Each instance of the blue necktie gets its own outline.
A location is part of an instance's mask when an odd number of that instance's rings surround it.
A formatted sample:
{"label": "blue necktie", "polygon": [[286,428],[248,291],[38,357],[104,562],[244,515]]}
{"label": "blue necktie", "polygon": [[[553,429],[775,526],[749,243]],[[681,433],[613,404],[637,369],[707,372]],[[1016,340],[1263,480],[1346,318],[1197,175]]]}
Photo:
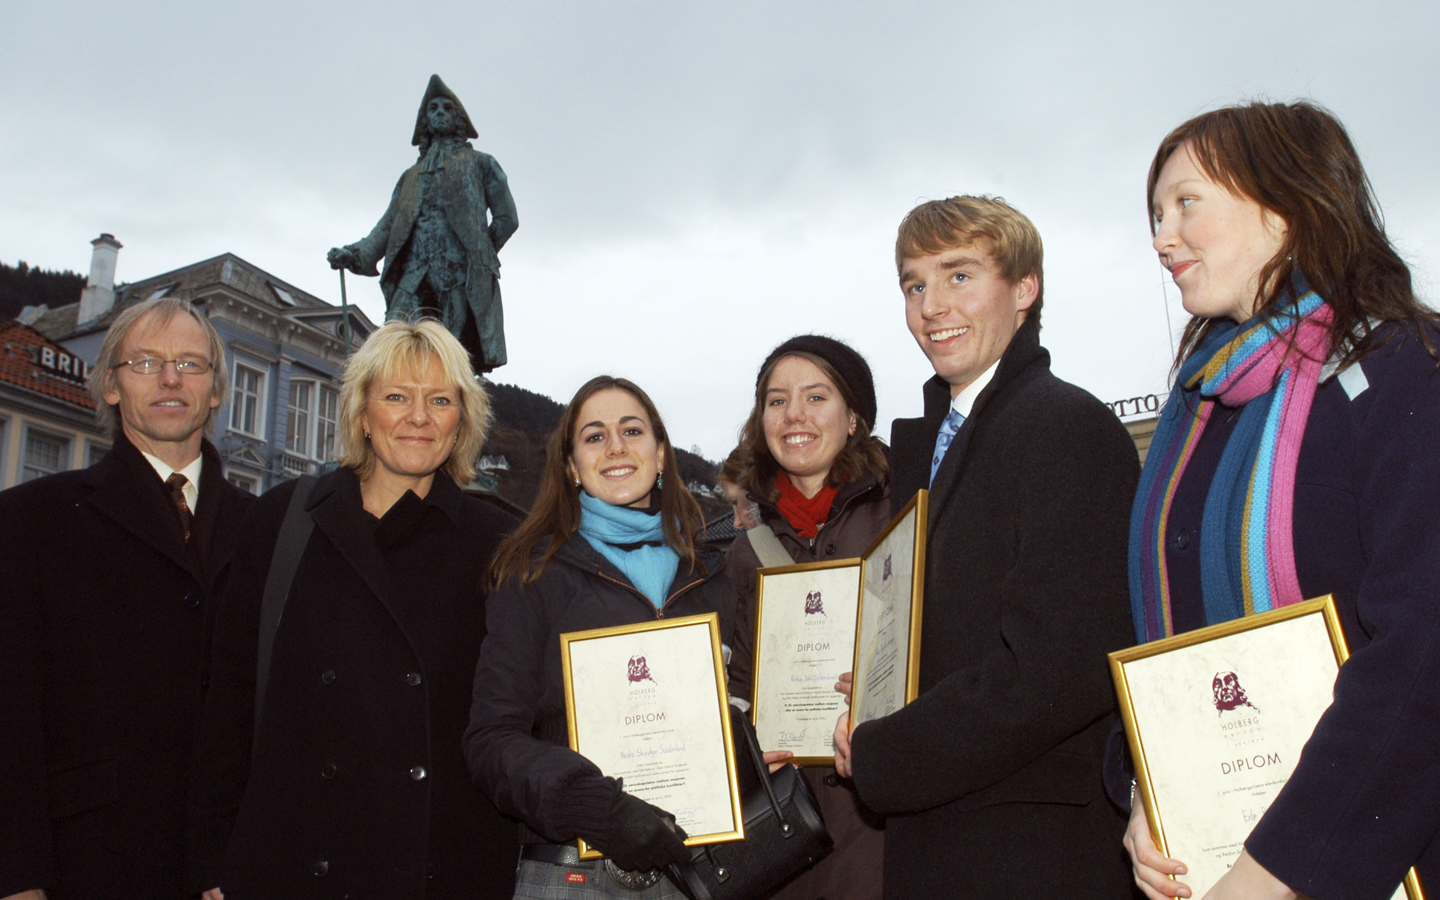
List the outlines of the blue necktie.
{"label": "blue necktie", "polygon": [[930,483],[932,484],[939,467],[957,432],[965,420],[964,416],[952,408],[943,421],[938,432],[932,462],[930,477]]}

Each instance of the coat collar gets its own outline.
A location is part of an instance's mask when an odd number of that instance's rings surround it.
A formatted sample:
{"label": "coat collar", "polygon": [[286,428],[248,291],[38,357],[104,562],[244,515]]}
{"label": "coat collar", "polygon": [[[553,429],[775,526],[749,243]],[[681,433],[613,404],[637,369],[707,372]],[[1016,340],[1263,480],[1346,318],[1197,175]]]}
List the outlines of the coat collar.
{"label": "coat collar", "polygon": [[[410,623],[398,601],[397,588],[378,545],[370,517],[363,506],[359,480],[352,469],[340,468],[318,478],[306,505],[315,525],[347,565],[357,573],[397,624],[413,648],[419,646],[410,632]],[[438,472],[428,496],[418,502],[439,510],[453,523],[459,520],[463,498],[462,492],[444,472]],[[444,565],[444,559],[435,561],[437,565]]]}
{"label": "coat collar", "polygon": [[[834,521],[850,507],[868,499],[878,499],[884,495],[884,487],[874,475],[866,474],[859,479],[846,485],[839,490],[832,503],[830,512],[824,524]],[[779,511],[775,503],[764,500],[755,500],[761,508],[763,521],[773,527],[777,525],[794,533],[794,529]],[[801,538],[796,533],[796,540],[809,540]],[[748,495],[752,500],[754,495]]]}
{"label": "coat collar", "polygon": [[[940,465],[930,489],[931,496],[928,520],[931,530],[939,519],[942,508],[949,499],[966,465],[966,450],[977,429],[985,420],[987,410],[997,396],[1001,395],[1024,372],[1034,366],[1049,370],[1049,353],[1039,344],[1039,326],[1027,318],[1016,332],[1001,358],[993,379],[976,399],[969,416],[961,427]],[[928,380],[923,388],[926,430],[932,441],[949,409],[951,401],[950,386],[937,375]]]}
{"label": "coat collar", "polygon": [[224,483],[221,460],[209,441],[202,441],[203,465],[199,500],[192,531],[193,554],[187,549],[178,517],[155,469],[123,434],[119,432],[110,451],[96,464],[83,472],[81,483],[90,490],[88,502],[102,514],[170,559],[204,584],[203,557],[214,536],[219,507],[223,501]]}

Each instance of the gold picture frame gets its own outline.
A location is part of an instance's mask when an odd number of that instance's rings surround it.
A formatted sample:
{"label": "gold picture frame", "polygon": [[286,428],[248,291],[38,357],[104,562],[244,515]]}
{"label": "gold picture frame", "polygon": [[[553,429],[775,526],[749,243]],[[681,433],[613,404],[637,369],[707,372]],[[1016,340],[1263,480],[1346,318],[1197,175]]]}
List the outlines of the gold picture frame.
{"label": "gold picture frame", "polygon": [[[1199,897],[1205,894],[1239,854],[1253,826],[1288,779],[1302,747],[1330,702],[1335,676],[1349,655],[1332,596],[1328,595],[1110,653],[1110,666],[1136,774],[1136,796],[1144,805],[1157,849],[1188,864],[1184,880]],[[1396,899],[1424,900],[1413,868],[1396,891]]]}
{"label": "gold picture frame", "polygon": [[[726,678],[716,613],[560,634],[569,747],[594,762],[607,776],[625,778],[625,790],[671,813],[688,835],[685,844],[693,846],[743,839],[744,829],[733,748]],[[599,859],[603,854],[578,838],[581,859]],[[714,706],[697,700],[708,694],[714,696]]]}
{"label": "gold picture frame", "polygon": [[758,569],[757,576],[754,657],[750,716],[762,749],[794,751],[793,764],[803,766],[834,765],[833,733],[836,722],[846,708],[844,695],[833,689],[839,677],[853,662],[858,617],[862,562],[859,557]]}
{"label": "gold picture frame", "polygon": [[[863,722],[882,717],[913,701],[918,694],[928,518],[928,490],[919,489],[861,557],[862,563],[849,723],[851,733]],[[909,582],[903,616],[898,611],[905,580]]]}

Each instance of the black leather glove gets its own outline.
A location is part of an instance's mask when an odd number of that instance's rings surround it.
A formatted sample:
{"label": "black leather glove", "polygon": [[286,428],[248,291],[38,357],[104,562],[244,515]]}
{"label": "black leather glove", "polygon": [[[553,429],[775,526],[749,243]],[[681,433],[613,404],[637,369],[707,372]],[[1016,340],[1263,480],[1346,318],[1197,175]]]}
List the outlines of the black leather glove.
{"label": "black leather glove", "polygon": [[598,848],[623,869],[634,871],[645,871],[689,861],[692,854],[683,844],[686,834],[676,823],[673,816],[621,790],[613,800],[610,812],[609,837],[605,845]]}

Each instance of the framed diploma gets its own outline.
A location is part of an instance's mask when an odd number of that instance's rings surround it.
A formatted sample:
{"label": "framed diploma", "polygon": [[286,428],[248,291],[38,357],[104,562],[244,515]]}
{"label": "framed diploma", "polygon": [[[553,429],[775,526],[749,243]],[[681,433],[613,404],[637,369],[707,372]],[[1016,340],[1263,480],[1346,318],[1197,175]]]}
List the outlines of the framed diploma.
{"label": "framed diploma", "polygon": [[838,679],[853,663],[861,568],[860,559],[841,560],[759,569],[757,583],[757,612],[751,716],[762,749],[793,751],[796,765],[834,765],[833,733],[836,721],[845,708],[845,696],[833,689]]}
{"label": "framed diploma", "polygon": [[852,732],[861,723],[890,714],[917,697],[928,503],[928,490],[921,489],[915,495],[862,557],[860,591],[849,725]]}
{"label": "framed diploma", "polygon": [[[624,790],[673,815],[688,835],[687,846],[743,839],[744,833],[731,739],[728,699],[716,613],[709,614],[562,634],[560,640],[570,746],[598,766],[605,775],[623,779]],[[603,854],[579,840],[581,858],[594,860]]]}
{"label": "framed diploma", "polygon": [[[1189,871],[1183,878],[1198,898],[1208,892],[1241,853],[1245,839],[1293,772],[1302,748],[1331,702],[1334,680],[1348,652],[1331,597],[1326,596],[1111,653],[1110,664],[1137,776],[1137,793],[1145,807],[1157,847],[1166,855],[1184,861]],[[1423,900],[1413,869],[1395,892],[1394,900]]]}

